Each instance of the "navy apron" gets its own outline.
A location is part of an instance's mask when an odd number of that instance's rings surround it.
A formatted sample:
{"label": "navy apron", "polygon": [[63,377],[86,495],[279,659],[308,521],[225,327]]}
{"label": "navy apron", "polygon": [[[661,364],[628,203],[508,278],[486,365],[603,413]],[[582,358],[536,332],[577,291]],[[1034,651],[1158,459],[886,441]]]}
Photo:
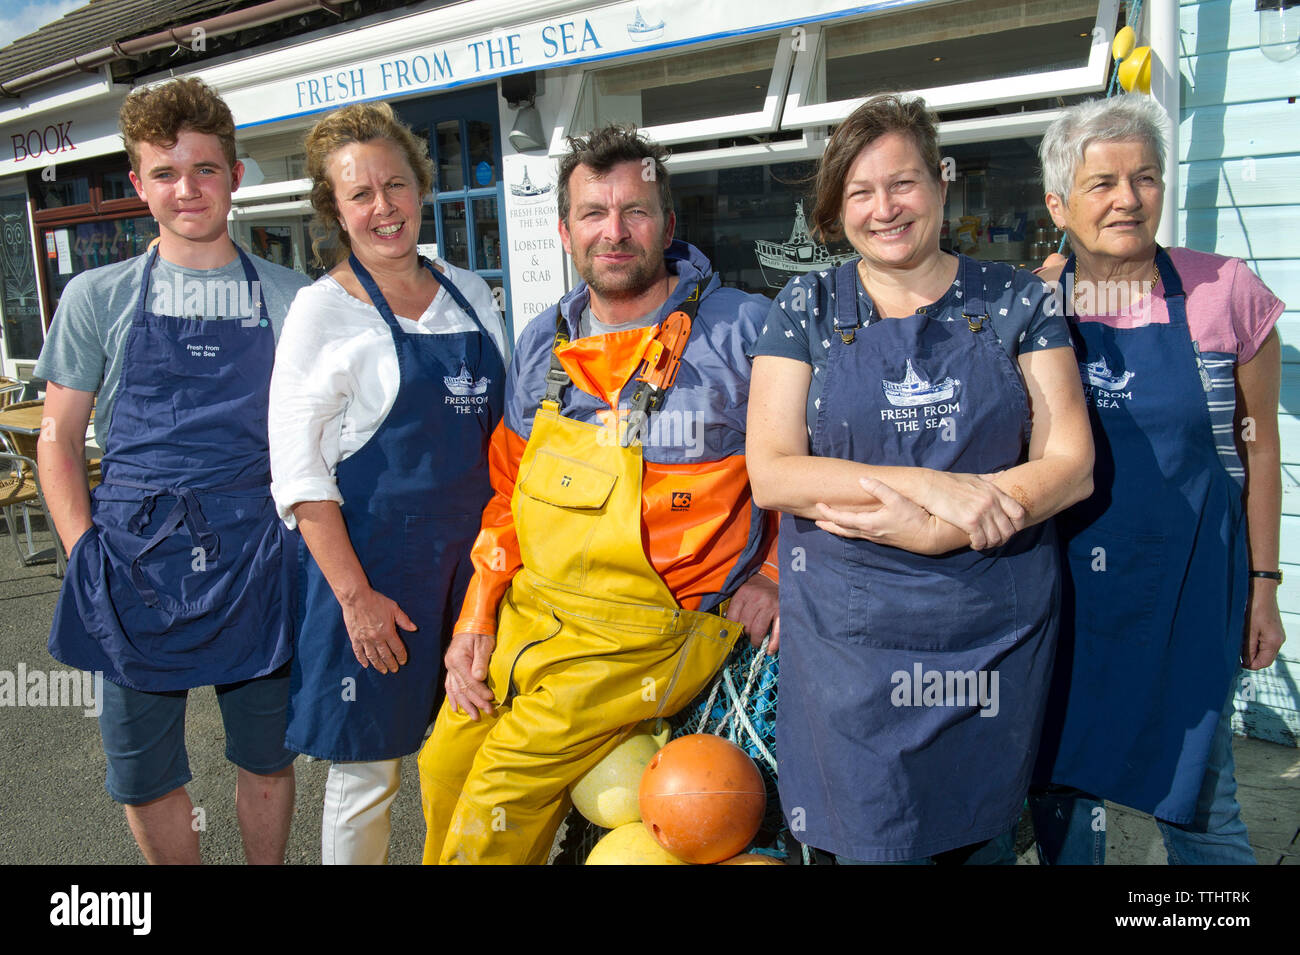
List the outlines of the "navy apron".
{"label": "navy apron", "polygon": [[[782,515],[781,552],[803,562],[781,576],[781,677],[776,734],[780,799],[792,832],[804,843],[862,861],[904,861],[972,844],[1007,832],[1020,813],[1027,789],[1048,685],[1057,624],[1058,566],[1050,523],[1026,528],[1000,549],[983,552],[964,549],[935,558],[827,533],[809,520]],[[876,465],[912,466],[974,474],[1002,471],[1025,461],[1030,425],[1028,401],[1018,372],[988,322],[980,266],[962,255],[953,306],[859,326],[856,260],[836,269],[835,322],[810,452]]]}
{"label": "navy apron", "polygon": [[[1071,322],[1095,439],[1094,495],[1057,517],[1066,560],[1061,640],[1036,780],[1072,786],[1175,823],[1192,822],[1215,731],[1238,666],[1248,590],[1248,558],[1241,489],[1220,461],[1206,400],[1206,390],[1189,332],[1181,280],[1166,252],[1159,248],[1156,257],[1170,322],[1123,329],[1096,322]],[[1073,275],[1073,256],[1064,273]]]}
{"label": "navy apron", "polygon": [[395,673],[382,674],[357,662],[338,601],[305,544],[299,549],[302,563],[297,641],[292,668],[286,747],[292,750],[338,761],[370,761],[397,758],[417,751],[436,710],[444,639],[456,621],[473,569],[469,553],[491,493],[487,460],[489,438],[502,413],[505,369],[497,347],[464,295],[426,260],[422,262],[478,329],[445,335],[404,332],[368,270],[352,255],[349,265],[390,329],[397,356],[401,384],[390,412],[364,446],[336,466],[343,518],[352,545],[373,589],[395,601],[419,629],[397,631],[409,658]]}
{"label": "navy apron", "polygon": [[[92,493],[92,525],[72,547],[48,645],[51,655],[70,666],[103,672],[106,679],[133,689],[157,692],[236,682],[268,674],[290,657],[296,536],[283,527],[270,494],[267,406],[275,343],[265,305],[258,294],[258,317],[241,320],[172,317],[153,313],[146,308],[151,274],[159,253],[155,247],[146,263],[102,460],[103,482]],[[258,277],[248,256],[237,249],[246,280],[257,290]]]}

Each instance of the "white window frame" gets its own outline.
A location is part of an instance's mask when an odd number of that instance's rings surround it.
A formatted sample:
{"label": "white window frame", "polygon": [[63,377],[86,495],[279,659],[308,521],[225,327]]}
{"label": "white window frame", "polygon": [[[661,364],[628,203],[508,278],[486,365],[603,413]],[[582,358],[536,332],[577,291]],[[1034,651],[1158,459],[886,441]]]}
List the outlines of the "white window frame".
{"label": "white window frame", "polygon": [[[1100,0],[1094,24],[1088,64],[1084,66],[924,89],[914,91],[935,111],[964,109],[1003,103],[1073,95],[1104,90],[1108,76],[1111,39],[1117,19],[1119,0]],[[833,124],[841,121],[865,101],[865,97],[819,103],[804,103],[817,83],[816,67],[825,38],[823,26],[808,26],[805,49],[797,53],[781,120],[782,128],[793,129]]]}
{"label": "white window frame", "polygon": [[232,207],[237,209],[273,199],[280,199],[311,194],[313,180],[306,178],[293,180],[266,182],[256,186],[242,187],[231,194]]}
{"label": "white window frame", "polygon": [[[746,37],[745,41],[776,39],[777,48],[762,109],[754,112],[720,116],[685,122],[642,127],[642,131],[652,140],[663,145],[762,133],[774,132],[780,127],[782,103],[787,99],[787,89],[795,52],[791,43],[782,41],[789,31],[783,30]],[[599,70],[583,70],[577,82],[571,84],[559,111],[562,122],[561,128],[552,137],[548,155],[558,159],[568,152],[566,139],[575,123],[578,106],[590,75]],[[664,56],[660,53],[642,58],[619,60],[619,66]],[[708,46],[689,48],[692,53],[707,54]],[[734,45],[734,37],[725,42],[711,46]]]}
{"label": "white window frame", "polygon": [[782,162],[792,162],[808,159],[817,160],[823,155],[828,137],[825,130],[804,129],[799,139],[674,154],[665,163],[671,173],[766,165]]}
{"label": "white window frame", "polygon": [[1004,114],[962,120],[940,121],[937,126],[940,145],[954,145],[1012,139],[1041,137],[1050,125],[1065,111],[1062,107],[1043,111]]}

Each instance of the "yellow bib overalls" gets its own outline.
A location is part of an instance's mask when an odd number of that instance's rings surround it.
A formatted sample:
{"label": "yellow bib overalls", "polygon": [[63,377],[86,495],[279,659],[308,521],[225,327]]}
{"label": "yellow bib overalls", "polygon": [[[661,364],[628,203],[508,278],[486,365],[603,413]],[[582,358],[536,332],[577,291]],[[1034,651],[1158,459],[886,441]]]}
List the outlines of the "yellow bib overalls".
{"label": "yellow bib overalls", "polygon": [[642,719],[672,715],[693,699],[717,672],[740,633],[741,625],[714,614],[683,610],[647,558],[642,539],[642,447],[621,447],[606,428],[560,416],[558,402],[542,401],[519,467],[511,504],[523,562],[500,606],[497,642],[490,663],[488,683],[498,702],[493,713],[474,721],[444,705],[418,760],[427,830],[424,863],[544,863],[569,802],[567,788],[606,755]]}

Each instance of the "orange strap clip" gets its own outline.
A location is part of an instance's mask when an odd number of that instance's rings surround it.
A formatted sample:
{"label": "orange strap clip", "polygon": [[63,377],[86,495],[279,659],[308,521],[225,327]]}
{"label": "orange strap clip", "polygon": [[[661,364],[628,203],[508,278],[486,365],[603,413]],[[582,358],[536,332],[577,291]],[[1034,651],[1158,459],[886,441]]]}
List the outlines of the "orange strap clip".
{"label": "orange strap clip", "polygon": [[692,319],[686,312],[678,310],[670,314],[661,324],[659,331],[648,347],[645,356],[636,376],[636,380],[644,382],[659,390],[665,390],[673,385],[679,369],[682,354],[692,326]]}

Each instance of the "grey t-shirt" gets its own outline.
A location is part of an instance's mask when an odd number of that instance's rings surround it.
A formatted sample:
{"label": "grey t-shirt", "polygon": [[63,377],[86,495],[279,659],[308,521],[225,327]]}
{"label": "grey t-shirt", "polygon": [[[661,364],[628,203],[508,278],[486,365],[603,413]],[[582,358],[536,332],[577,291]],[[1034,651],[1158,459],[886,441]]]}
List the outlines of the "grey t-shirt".
{"label": "grey t-shirt", "polygon": [[578,334],[579,338],[595,335],[600,335],[658,324],[659,320],[660,309],[656,309],[634,320],[616,325],[607,324],[596,318],[589,307],[584,308],[579,320]]}
{"label": "grey t-shirt", "polygon": [[[104,449],[125,354],[126,343],[140,293],[147,254],[78,274],[70,281],[61,298],[33,375],[69,388],[97,393],[95,424],[96,445]],[[246,284],[240,258],[217,270],[195,270],[174,265],[159,257],[151,275],[146,307],[157,314],[220,318],[246,318],[253,309],[252,291]],[[287,310],[298,290],[311,284],[309,277],[250,255],[260,286],[260,293],[277,340]]]}

